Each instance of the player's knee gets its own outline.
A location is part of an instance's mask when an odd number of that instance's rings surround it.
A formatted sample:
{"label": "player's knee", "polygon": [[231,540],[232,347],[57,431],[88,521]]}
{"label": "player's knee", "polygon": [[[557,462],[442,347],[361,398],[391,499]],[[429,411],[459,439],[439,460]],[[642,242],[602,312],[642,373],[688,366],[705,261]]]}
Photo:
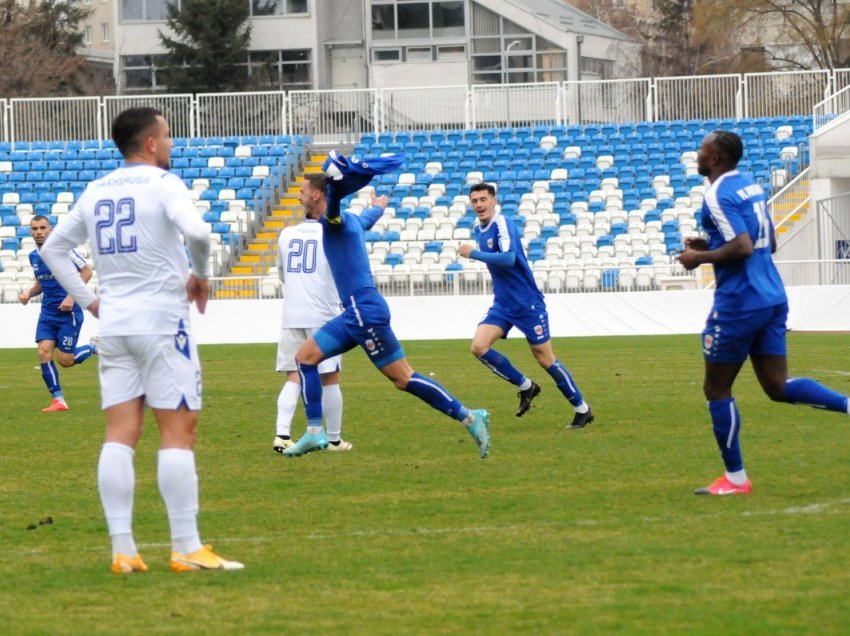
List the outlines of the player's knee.
{"label": "player's knee", "polygon": [[480,358],[486,354],[490,348],[487,344],[473,342],[471,346],[470,350],[473,356]]}
{"label": "player's knee", "polygon": [[785,382],[773,381],[763,384],[763,390],[769,399],[776,402],[786,402],[785,389]]}

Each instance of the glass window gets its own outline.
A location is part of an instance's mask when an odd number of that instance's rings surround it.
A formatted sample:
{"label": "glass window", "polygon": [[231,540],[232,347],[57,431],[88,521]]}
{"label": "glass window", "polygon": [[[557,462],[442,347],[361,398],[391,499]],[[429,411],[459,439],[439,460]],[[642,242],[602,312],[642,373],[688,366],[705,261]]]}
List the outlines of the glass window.
{"label": "glass window", "polygon": [[406,52],[406,59],[408,62],[421,61],[432,61],[432,51],[431,47],[407,47]]}
{"label": "glass window", "polygon": [[373,62],[397,62],[401,61],[401,49],[373,49]]}
{"label": "glass window", "polygon": [[307,5],[307,0],[287,0],[287,13],[307,13],[308,10]]}
{"label": "glass window", "polygon": [[146,8],[146,12],[145,19],[150,21],[161,20],[166,20],[168,17],[168,0],[145,0]]}
{"label": "glass window", "polygon": [[458,36],[464,35],[464,2],[450,1],[452,2],[434,2],[432,5],[432,20],[433,30],[432,35],[435,37]]}
{"label": "glass window", "polygon": [[429,17],[429,4],[424,2],[416,2],[418,3],[400,4],[397,6],[398,16],[398,39],[415,38],[426,38],[430,36]]}
{"label": "glass window", "polygon": [[110,41],[110,37],[109,24],[107,23],[101,23],[102,31],[102,42],[107,43]]}
{"label": "glass window", "polygon": [[93,44],[92,43],[92,27],[87,25],[84,30],[84,44],[89,45]]}
{"label": "glass window", "polygon": [[129,89],[151,89],[153,81],[151,68],[147,68],[145,69],[131,69],[125,70],[125,87]]}
{"label": "glass window", "polygon": [[284,8],[282,0],[252,0],[252,15],[257,16],[278,15],[282,15],[284,11]]}
{"label": "glass window", "polygon": [[395,7],[392,5],[372,5],[372,31],[373,39],[395,39]]}
{"label": "glass window", "polygon": [[501,71],[501,57],[497,55],[493,56],[473,56],[473,71]]}
{"label": "glass window", "polygon": [[467,56],[466,53],[466,47],[462,45],[456,46],[437,46],[437,60],[443,61],[454,60],[465,60]]}
{"label": "glass window", "polygon": [[142,20],[144,17],[144,9],[143,0],[122,0],[121,5],[121,16],[122,20]]}

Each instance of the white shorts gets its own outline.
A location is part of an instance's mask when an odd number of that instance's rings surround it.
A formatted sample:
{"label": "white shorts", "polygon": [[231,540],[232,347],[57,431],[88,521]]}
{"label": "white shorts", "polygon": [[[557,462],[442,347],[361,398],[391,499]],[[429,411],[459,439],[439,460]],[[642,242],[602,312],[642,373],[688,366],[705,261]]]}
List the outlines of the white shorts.
{"label": "white shorts", "polygon": [[[295,355],[302,344],[320,328],[282,328],[277,353],[276,371],[281,372],[297,371],[297,365]],[[332,373],[341,370],[342,355],[337,355],[323,361],[317,366],[320,374]]]}
{"label": "white shorts", "polygon": [[187,332],[172,335],[101,336],[98,348],[102,405],[103,409],[144,396],[149,407],[161,409],[177,409],[185,405],[189,410],[200,411],[202,390],[200,365],[196,345]]}

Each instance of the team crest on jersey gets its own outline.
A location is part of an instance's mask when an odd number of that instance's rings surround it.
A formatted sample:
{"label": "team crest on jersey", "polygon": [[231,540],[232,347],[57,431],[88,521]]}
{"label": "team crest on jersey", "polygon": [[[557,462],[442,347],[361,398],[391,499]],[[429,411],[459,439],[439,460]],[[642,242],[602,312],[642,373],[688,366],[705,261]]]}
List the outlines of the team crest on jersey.
{"label": "team crest on jersey", "polygon": [[714,343],[714,336],[711,334],[704,334],[704,350],[709,351],[712,347]]}
{"label": "team crest on jersey", "polygon": [[542,325],[537,325],[534,327],[534,331],[537,336],[542,336],[543,334],[543,329]]}
{"label": "team crest on jersey", "polygon": [[376,348],[375,342],[371,339],[367,339],[365,342],[366,347],[370,352],[374,352]]}
{"label": "team crest on jersey", "polygon": [[487,240],[487,244],[488,248],[492,249],[494,243],[492,238],[488,238]]}

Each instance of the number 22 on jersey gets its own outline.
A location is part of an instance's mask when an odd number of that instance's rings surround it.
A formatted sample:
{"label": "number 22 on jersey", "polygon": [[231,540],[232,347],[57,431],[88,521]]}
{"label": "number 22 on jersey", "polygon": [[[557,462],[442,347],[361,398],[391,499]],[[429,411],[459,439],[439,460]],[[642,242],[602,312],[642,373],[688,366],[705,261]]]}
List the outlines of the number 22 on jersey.
{"label": "number 22 on jersey", "polygon": [[105,255],[119,253],[137,252],[137,239],[134,225],[135,219],[135,201],[131,198],[122,198],[116,201],[105,199],[99,200],[95,205],[94,209],[96,220],[96,239],[98,254]]}

